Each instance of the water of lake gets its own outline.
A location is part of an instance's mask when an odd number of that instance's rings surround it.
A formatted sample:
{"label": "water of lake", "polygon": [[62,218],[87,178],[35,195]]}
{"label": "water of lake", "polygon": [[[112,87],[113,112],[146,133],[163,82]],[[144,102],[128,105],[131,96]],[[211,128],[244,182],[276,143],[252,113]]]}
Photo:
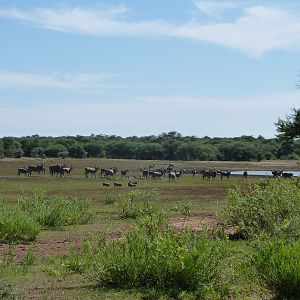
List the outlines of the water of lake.
{"label": "water of lake", "polygon": [[[268,176],[273,177],[272,172],[269,170],[248,170],[248,176]],[[230,173],[233,175],[243,175],[244,170],[237,170]],[[294,176],[300,176],[300,171],[283,171],[286,173],[293,173]]]}

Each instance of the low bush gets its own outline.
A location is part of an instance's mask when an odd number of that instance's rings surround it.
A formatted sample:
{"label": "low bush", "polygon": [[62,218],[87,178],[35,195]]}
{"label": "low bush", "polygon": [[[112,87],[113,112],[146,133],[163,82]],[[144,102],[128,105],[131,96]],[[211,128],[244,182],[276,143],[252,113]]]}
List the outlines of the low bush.
{"label": "low bush", "polygon": [[99,285],[108,285],[112,284],[125,288],[141,288],[154,289],[158,291],[162,291],[172,296],[177,296],[183,293],[190,293],[195,295],[198,299],[203,299],[207,293],[214,293],[214,299],[222,298],[222,289],[219,284],[219,278],[220,268],[222,261],[226,256],[226,248],[225,241],[215,240],[211,240],[204,234],[195,233],[190,230],[184,230],[177,232],[172,231],[166,224],[164,218],[153,214],[138,220],[134,229],[128,232],[124,240],[120,240],[102,244],[98,249],[94,257],[94,269]]}
{"label": "low bush", "polygon": [[262,180],[249,186],[248,190],[245,192],[238,190],[231,190],[227,198],[229,204],[221,216],[224,226],[234,226],[239,236],[246,238],[252,238],[257,235],[276,236],[283,234],[290,240],[297,239],[300,235],[300,222],[299,218],[300,204],[300,190],[293,180],[278,179]]}
{"label": "low bush", "polygon": [[151,190],[143,190],[141,191],[133,191],[127,194],[121,195],[120,194],[119,199],[117,202],[117,206],[119,210],[119,217],[125,219],[129,218],[134,219],[144,216],[153,214],[158,213],[159,210],[155,202],[158,200],[158,195],[155,191]]}
{"label": "low bush", "polygon": [[283,239],[277,240],[278,241],[273,240],[266,242],[259,242],[254,252],[252,263],[256,270],[258,276],[263,284],[281,299],[300,299],[300,242],[299,240],[289,243]]}
{"label": "low bush", "polygon": [[16,206],[12,206],[1,204],[0,207],[0,242],[9,243],[16,242],[14,243],[23,242],[30,242],[34,241],[41,230],[41,226],[36,222],[25,212],[21,210]]}
{"label": "low bush", "polygon": [[62,226],[72,225],[79,224],[86,224],[93,219],[94,215],[90,210],[90,204],[88,200],[82,199],[74,198],[76,199],[71,199],[64,196],[54,196],[48,199],[45,192],[37,192],[29,195],[24,194],[19,197],[18,204],[20,208],[26,212],[28,212],[37,223],[41,224],[43,228],[54,228]]}
{"label": "low bush", "polygon": [[113,204],[115,204],[117,200],[117,197],[113,194],[110,193],[106,195],[104,199],[104,203],[108,205]]}

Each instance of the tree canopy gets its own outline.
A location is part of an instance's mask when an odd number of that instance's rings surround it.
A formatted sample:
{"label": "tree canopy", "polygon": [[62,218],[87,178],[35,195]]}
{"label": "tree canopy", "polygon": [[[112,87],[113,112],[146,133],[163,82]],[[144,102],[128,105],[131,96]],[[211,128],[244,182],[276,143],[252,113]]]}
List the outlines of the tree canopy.
{"label": "tree canopy", "polygon": [[[27,156],[44,158],[45,157],[72,157],[76,158],[95,157],[117,158],[126,159],[145,159],[149,160],[156,159],[179,160],[203,160],[207,161],[216,160],[228,160],[232,161],[245,160],[293,159],[300,156],[300,144],[297,140],[293,141],[275,138],[268,139],[261,136],[256,137],[244,135],[240,137],[226,138],[204,136],[202,138],[194,136],[184,136],[177,132],[173,131],[157,135],[143,136],[122,137],[114,135],[105,135],[101,134],[97,135],[83,136],[78,135],[74,136],[46,137],[37,135],[21,137],[6,137],[0,138],[0,157],[16,157]],[[289,122],[293,123],[293,119],[289,118]],[[299,134],[300,130],[293,129]],[[283,120],[280,124],[285,124]],[[297,118],[299,119],[300,112]]]}
{"label": "tree canopy", "polygon": [[285,119],[279,119],[275,124],[277,128],[278,136],[279,137],[285,139],[296,139],[300,138],[300,109],[293,108],[291,114],[287,115]]}

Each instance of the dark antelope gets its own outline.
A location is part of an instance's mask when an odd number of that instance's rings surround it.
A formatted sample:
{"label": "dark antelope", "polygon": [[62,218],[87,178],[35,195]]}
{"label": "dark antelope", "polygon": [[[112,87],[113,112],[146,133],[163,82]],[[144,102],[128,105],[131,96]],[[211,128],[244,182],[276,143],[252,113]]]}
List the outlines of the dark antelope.
{"label": "dark antelope", "polygon": [[93,174],[96,179],[96,174],[99,168],[97,167],[92,168],[94,167],[85,167],[85,175],[87,179],[89,174],[90,174],[92,178]]}
{"label": "dark antelope", "polygon": [[25,174],[23,175],[31,176],[31,172],[32,172],[29,168],[25,167],[21,167],[23,168],[18,168],[17,171],[17,175],[20,176],[20,174]]}
{"label": "dark antelope", "polygon": [[123,179],[123,177],[128,178],[129,177],[128,174],[129,170],[127,169],[123,170],[121,170],[121,179]]}
{"label": "dark antelope", "polygon": [[45,175],[45,169],[43,164],[40,164],[36,165],[30,165],[29,164],[28,169],[30,169],[31,172],[36,172],[40,175],[43,172]]}

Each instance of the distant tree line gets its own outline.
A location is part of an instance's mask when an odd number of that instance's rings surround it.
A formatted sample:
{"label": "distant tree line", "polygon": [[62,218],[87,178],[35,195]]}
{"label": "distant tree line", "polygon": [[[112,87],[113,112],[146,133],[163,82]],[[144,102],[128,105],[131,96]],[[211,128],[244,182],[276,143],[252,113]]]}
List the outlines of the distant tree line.
{"label": "distant tree line", "polygon": [[155,136],[155,135],[141,137],[133,136],[124,138],[119,136],[98,134],[100,135],[80,136],[47,137],[36,135],[21,137],[6,137],[0,138],[0,157],[29,157],[44,158],[48,157],[61,158],[69,157],[76,158],[81,158],[90,157],[99,158],[103,157],[110,158],[137,159],[194,160],[201,160],[210,161],[214,160],[229,161],[238,161],[282,159],[298,159],[300,155],[300,145],[299,141],[276,138],[267,139],[261,136],[256,137],[250,136],[245,136],[230,138],[206,137],[184,136],[177,132],[173,131]]}

